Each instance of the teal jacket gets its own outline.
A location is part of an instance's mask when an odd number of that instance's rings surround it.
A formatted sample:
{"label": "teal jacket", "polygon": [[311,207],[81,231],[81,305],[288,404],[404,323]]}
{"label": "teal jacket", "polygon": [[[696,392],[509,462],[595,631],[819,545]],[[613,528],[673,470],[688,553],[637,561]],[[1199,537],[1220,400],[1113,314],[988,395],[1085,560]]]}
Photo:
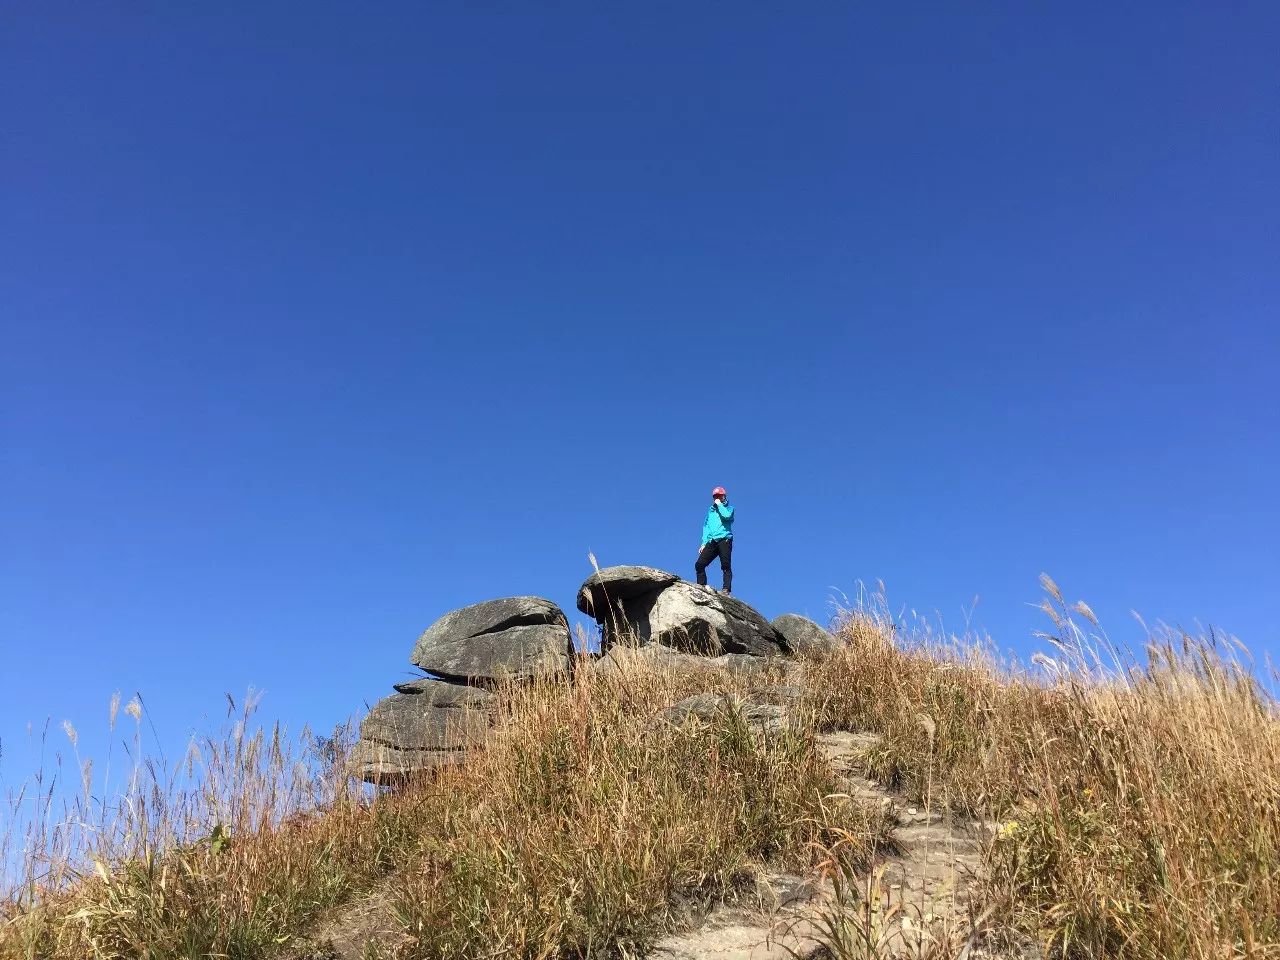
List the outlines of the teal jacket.
{"label": "teal jacket", "polygon": [[703,545],[713,541],[729,539],[733,538],[732,528],[734,520],[734,506],[714,500],[704,523],[702,538]]}

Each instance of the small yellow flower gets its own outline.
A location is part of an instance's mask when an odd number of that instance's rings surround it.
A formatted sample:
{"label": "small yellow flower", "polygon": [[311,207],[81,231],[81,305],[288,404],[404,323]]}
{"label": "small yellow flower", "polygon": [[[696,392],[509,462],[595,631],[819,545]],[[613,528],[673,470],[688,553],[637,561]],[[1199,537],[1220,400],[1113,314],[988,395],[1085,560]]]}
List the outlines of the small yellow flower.
{"label": "small yellow flower", "polygon": [[1007,839],[1013,836],[1019,830],[1019,823],[1015,820],[1010,820],[1001,826],[998,834],[1001,839]]}

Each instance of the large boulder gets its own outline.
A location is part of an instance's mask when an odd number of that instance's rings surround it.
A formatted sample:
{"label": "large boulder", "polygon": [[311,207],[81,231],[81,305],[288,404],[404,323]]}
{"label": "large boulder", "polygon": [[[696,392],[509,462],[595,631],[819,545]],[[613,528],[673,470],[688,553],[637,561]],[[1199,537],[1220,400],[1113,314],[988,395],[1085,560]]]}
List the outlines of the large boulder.
{"label": "large boulder", "polygon": [[451,683],[433,678],[424,678],[397,686],[399,693],[379,701],[361,723],[359,740],[350,759],[353,774],[373,783],[388,784],[402,782],[422,773],[462,762],[466,750],[483,744],[491,723],[491,710],[495,701],[495,695],[482,688]]}
{"label": "large boulder", "polygon": [[785,639],[792,651],[798,654],[805,654],[829,652],[837,648],[838,642],[836,638],[811,619],[795,614],[784,614],[774,619],[771,624]]}
{"label": "large boulder", "polygon": [[621,638],[633,639],[640,643],[649,643],[649,612],[660,592],[680,579],[674,574],[646,566],[614,566],[597,571],[582,584],[576,597],[576,606],[582,613],[592,616],[602,627],[602,649],[607,650]]}
{"label": "large boulder", "polygon": [[490,729],[492,711],[496,701],[492,688],[501,680],[524,680],[567,672],[573,661],[573,648],[566,617],[552,601],[527,596],[492,600],[452,611],[433,623],[418,639],[410,659],[431,675],[395,685],[396,694],[377,703],[361,724],[360,737],[348,761],[353,775],[376,784],[396,784],[419,775],[464,762],[467,751],[483,745]]}
{"label": "large boulder", "polygon": [[651,567],[625,565],[609,567],[599,570],[582,583],[577,595],[577,608],[584,613],[598,618],[597,611],[606,611],[610,605],[652,594],[679,580],[677,575]]}
{"label": "large boulder", "polygon": [[728,653],[767,656],[790,652],[785,641],[763,616],[742,601],[701,586],[681,581],[669,586],[658,595],[649,614],[649,628],[652,641],[689,652],[711,656]]}
{"label": "large boulder", "polygon": [[603,675],[624,675],[631,670],[666,671],[678,673],[709,672],[722,669],[733,676],[754,679],[768,669],[790,664],[785,661],[741,654],[726,654],[715,657],[697,656],[658,643],[638,647],[617,645],[592,665],[593,671]]}
{"label": "large boulder", "polygon": [[628,635],[640,644],[658,643],[695,654],[713,656],[729,653],[765,656],[791,652],[785,640],[758,612],[738,599],[679,579],[676,575],[646,567],[611,567],[597,572],[584,583],[578,593],[578,609],[593,616],[602,628],[602,650],[607,651],[620,639]]}
{"label": "large boulder", "polygon": [[472,683],[489,684],[502,679],[522,680],[567,671],[572,660],[573,648],[566,617],[553,602],[538,597],[512,597],[480,603],[451,612],[432,624],[418,639],[410,660],[420,668],[438,677]]}

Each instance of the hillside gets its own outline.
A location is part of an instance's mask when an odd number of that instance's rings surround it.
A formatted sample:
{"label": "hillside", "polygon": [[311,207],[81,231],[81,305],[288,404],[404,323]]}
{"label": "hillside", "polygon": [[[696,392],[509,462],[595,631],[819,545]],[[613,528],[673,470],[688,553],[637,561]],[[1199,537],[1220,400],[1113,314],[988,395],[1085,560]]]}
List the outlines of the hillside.
{"label": "hillside", "polygon": [[[194,785],[169,797],[139,778],[135,795],[79,847],[47,830],[22,886],[1,909],[0,957],[432,958],[616,956],[695,957],[874,956],[1280,957],[1280,735],[1275,706],[1219,637],[1158,637],[1135,663],[1105,646],[1085,604],[1070,605],[1046,578],[1049,651],[1028,668],[1002,662],[972,638],[939,638],[894,620],[875,601],[840,615],[830,636],[766,649],[767,630],[727,599],[681,587],[661,603],[681,616],[721,616],[726,621],[677,652],[665,643],[653,611],[613,619],[604,657],[574,654],[564,666],[479,682],[463,670],[459,689],[484,691],[485,724],[447,758],[390,775],[376,735],[294,743],[239,723],[224,742],[204,744]],[[351,771],[396,787],[372,792],[349,777]],[[546,663],[546,629],[538,625],[539,663]],[[475,621],[473,639],[502,633]],[[414,655],[438,656],[439,646],[421,642]]]}

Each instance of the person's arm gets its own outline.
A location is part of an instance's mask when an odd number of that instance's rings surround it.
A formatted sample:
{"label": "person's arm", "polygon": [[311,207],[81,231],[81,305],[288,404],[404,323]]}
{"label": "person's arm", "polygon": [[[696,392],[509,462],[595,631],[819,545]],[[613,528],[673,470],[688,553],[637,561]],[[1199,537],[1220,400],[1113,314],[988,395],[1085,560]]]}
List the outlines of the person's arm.
{"label": "person's arm", "polygon": [[714,501],[714,507],[722,519],[729,519],[734,515],[734,507],[726,502]]}
{"label": "person's arm", "polygon": [[711,516],[709,511],[705,521],[701,537],[701,541],[699,549],[699,556],[706,547],[711,538]]}

